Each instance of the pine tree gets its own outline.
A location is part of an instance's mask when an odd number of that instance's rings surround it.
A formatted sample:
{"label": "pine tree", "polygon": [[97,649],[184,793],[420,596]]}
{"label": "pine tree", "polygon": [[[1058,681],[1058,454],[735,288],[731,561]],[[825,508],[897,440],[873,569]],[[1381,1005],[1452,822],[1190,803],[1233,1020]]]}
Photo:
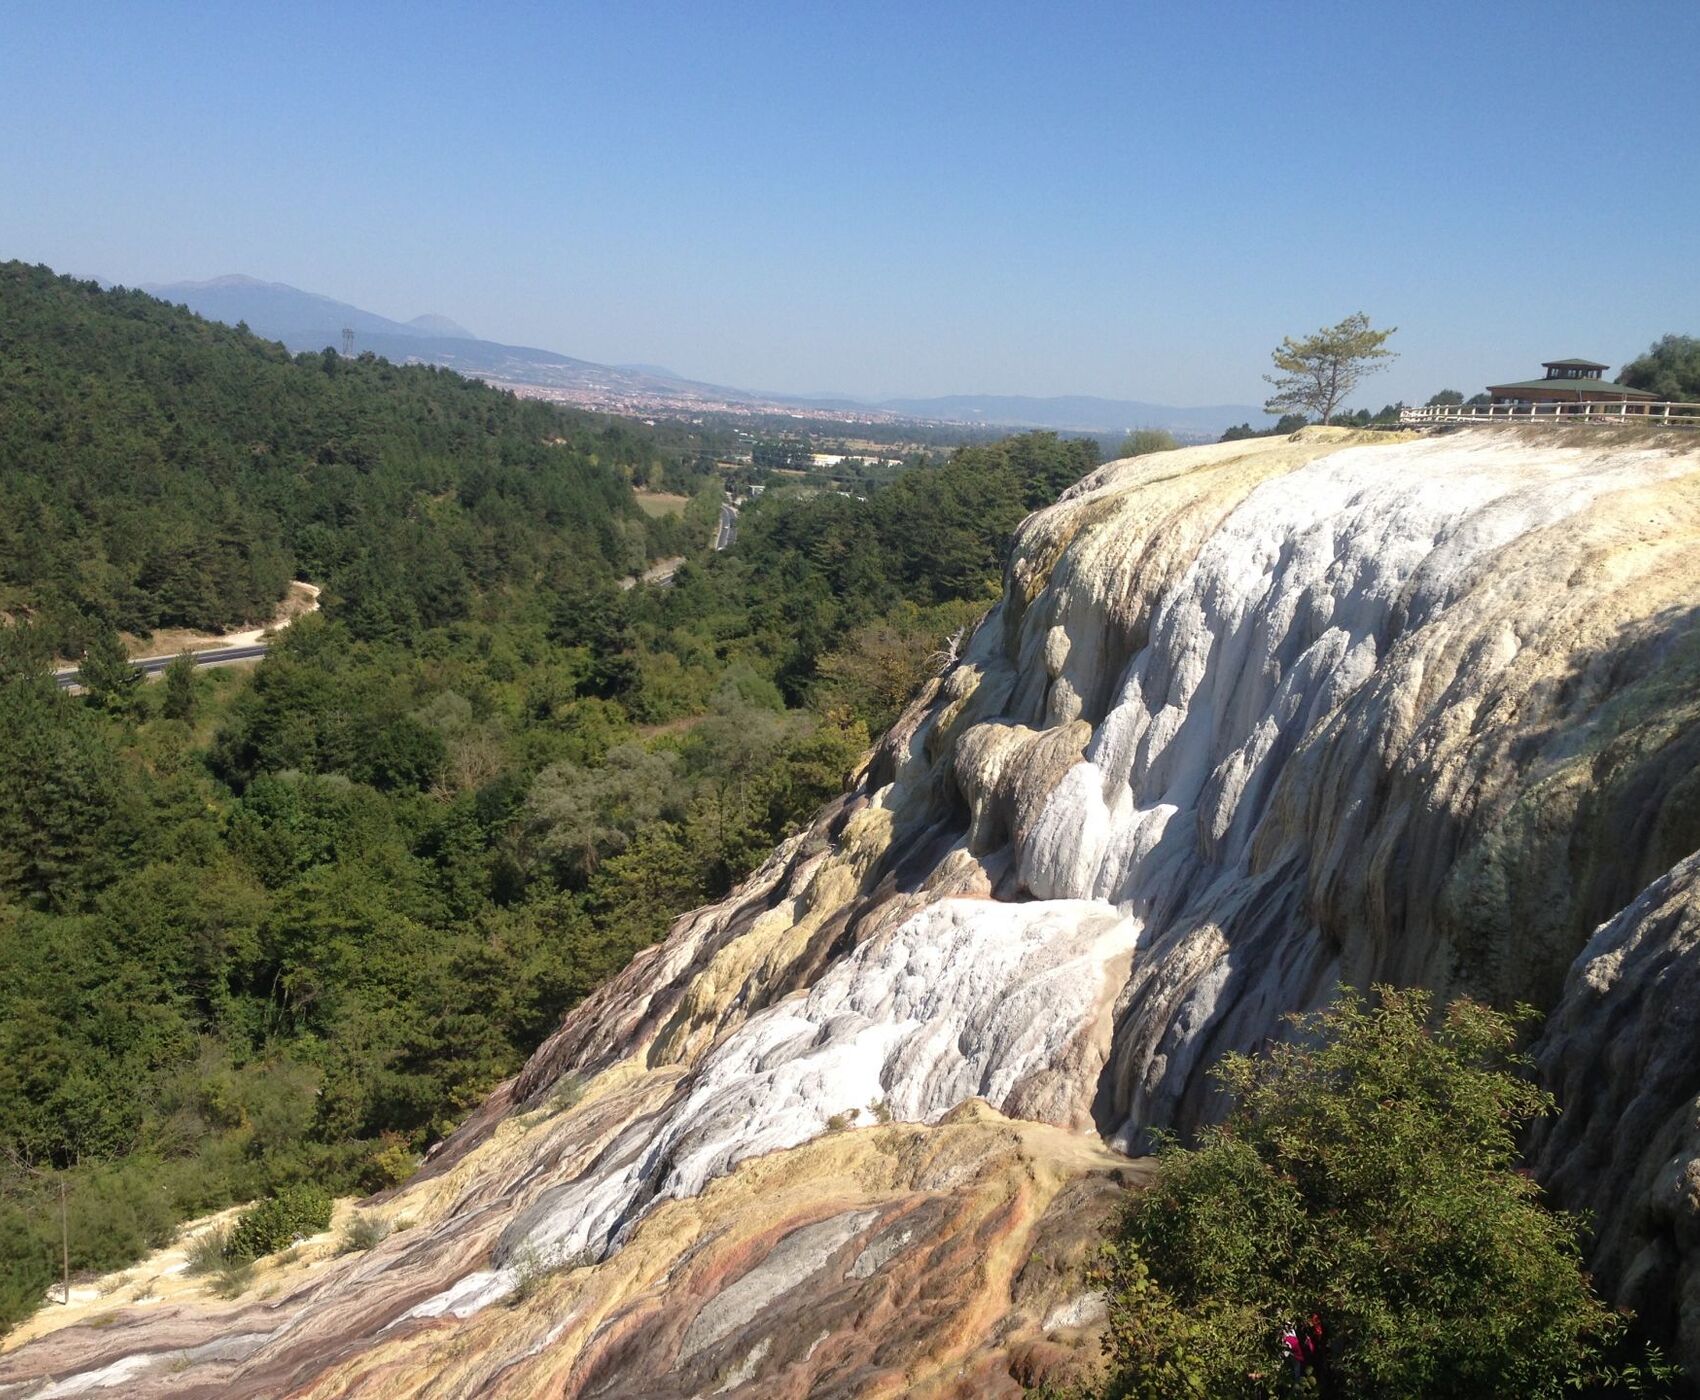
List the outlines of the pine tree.
{"label": "pine tree", "polygon": [[1287,336],[1272,355],[1277,374],[1264,377],[1276,389],[1266,403],[1265,411],[1272,414],[1298,410],[1314,415],[1317,422],[1328,423],[1342,403],[1366,376],[1384,367],[1381,362],[1395,356],[1383,346],[1397,328],[1374,329],[1362,311],[1297,341]]}
{"label": "pine tree", "polygon": [[141,675],[131,662],[126,649],[115,629],[108,626],[98,629],[88,643],[80,669],[81,685],[95,704],[113,713],[126,714],[133,708],[141,681]]}
{"label": "pine tree", "polygon": [[164,694],[161,712],[165,718],[187,723],[192,722],[196,710],[195,663],[193,653],[185,652],[176,656],[164,672]]}

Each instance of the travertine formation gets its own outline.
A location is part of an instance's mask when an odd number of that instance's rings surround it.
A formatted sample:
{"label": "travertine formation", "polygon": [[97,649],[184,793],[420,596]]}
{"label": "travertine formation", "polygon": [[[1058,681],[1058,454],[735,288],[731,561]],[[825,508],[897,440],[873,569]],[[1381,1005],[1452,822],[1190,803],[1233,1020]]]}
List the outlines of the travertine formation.
{"label": "travertine formation", "polygon": [[[695,913],[582,1007],[398,1194],[369,1208],[413,1224],[368,1254],[280,1270],[275,1295],[225,1304],[175,1297],[82,1325],[33,1324],[0,1364],[0,1396],[99,1393],[239,1395],[999,1395],[1090,1362],[1098,1307],[1079,1266],[1154,1128],[1190,1128],[1221,1109],[1204,1071],[1226,1049],[1255,1049],[1344,981],[1417,983],[1550,1009],[1540,1059],[1567,1111],[1535,1144],[1540,1171],[1562,1203],[1596,1212],[1601,1279],[1700,1356],[1700,715],[1700,449],[1676,439],[1498,431],[1361,441],[1335,431],[1166,453],[1106,466],[1021,527],[1002,603],[871,757],[857,785],[723,904]],[[555,1090],[570,1075],[585,1093],[563,1110]]]}

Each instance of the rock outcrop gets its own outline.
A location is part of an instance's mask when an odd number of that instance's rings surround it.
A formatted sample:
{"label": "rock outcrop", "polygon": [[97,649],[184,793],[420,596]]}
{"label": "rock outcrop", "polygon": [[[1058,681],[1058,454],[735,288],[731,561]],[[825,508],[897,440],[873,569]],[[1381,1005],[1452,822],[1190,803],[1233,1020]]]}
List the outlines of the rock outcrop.
{"label": "rock outcrop", "polygon": [[1368,441],[1331,431],[1153,455],[1104,467],[1021,527],[1002,602],[871,756],[857,785],[722,904],[693,914],[588,1001],[401,1191],[369,1208],[413,1225],[369,1253],[280,1271],[273,1296],[230,1304],[174,1300],[116,1311],[101,1326],[33,1324],[0,1363],[0,1395],[66,1396],[117,1385],[136,1395],[1000,1395],[1091,1361],[1097,1309],[1078,1268],[1154,1128],[1191,1129],[1222,1109],[1205,1071],[1227,1049],[1255,1050],[1344,981],[1414,983],[1551,1009],[1539,1056],[1567,1111],[1537,1142],[1539,1169],[1562,1204],[1595,1211],[1600,1278],[1700,1356],[1700,676],[1700,448],[1679,439],[1501,431]]}

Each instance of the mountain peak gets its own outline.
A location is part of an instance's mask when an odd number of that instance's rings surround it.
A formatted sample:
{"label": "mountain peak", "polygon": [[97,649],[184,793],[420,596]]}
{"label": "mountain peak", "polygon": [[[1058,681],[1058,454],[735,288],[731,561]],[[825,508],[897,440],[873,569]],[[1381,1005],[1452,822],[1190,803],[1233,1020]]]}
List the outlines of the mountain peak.
{"label": "mountain peak", "polygon": [[170,284],[160,284],[176,289],[199,290],[241,289],[262,289],[299,293],[299,289],[279,282],[269,281],[246,274],[230,273],[198,281],[186,281]]}
{"label": "mountain peak", "polygon": [[426,313],[411,319],[406,324],[415,328],[426,334],[439,337],[459,339],[476,339],[475,334],[449,318],[435,313]]}

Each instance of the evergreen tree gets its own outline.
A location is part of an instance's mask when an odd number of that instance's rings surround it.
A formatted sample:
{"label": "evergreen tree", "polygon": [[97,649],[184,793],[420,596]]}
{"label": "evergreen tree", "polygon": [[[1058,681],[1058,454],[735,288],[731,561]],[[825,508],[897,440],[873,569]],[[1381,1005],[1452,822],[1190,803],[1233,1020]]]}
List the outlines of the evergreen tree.
{"label": "evergreen tree", "polygon": [[196,692],[195,661],[192,653],[184,652],[175,657],[164,672],[164,693],[160,711],[165,718],[187,723],[193,721],[196,709]]}
{"label": "evergreen tree", "polygon": [[79,668],[79,680],[93,703],[114,714],[127,714],[133,709],[142,681],[141,673],[133,664],[117,631],[108,625],[96,629],[90,638]]}
{"label": "evergreen tree", "polygon": [[0,684],[0,892],[48,908],[75,908],[111,878],[121,862],[129,834],[125,820],[122,778],[113,755],[93,718],[64,698],[49,677],[35,676]]}
{"label": "evergreen tree", "polygon": [[1270,414],[1297,411],[1310,414],[1323,423],[1331,422],[1340,405],[1368,375],[1384,367],[1382,362],[1395,356],[1383,347],[1396,328],[1376,330],[1361,311],[1299,340],[1287,336],[1272,355],[1277,374],[1264,376],[1275,390],[1264,407]]}

